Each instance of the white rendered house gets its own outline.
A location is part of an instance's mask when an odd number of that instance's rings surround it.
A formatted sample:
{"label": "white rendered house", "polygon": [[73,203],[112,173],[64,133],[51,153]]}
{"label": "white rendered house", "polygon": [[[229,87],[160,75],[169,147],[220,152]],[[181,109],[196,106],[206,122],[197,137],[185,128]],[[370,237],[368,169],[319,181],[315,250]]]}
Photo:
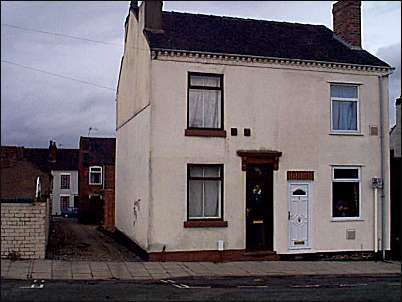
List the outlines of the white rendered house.
{"label": "white rendered house", "polygon": [[389,148],[388,125],[388,75],[393,71],[390,66],[361,48],[360,1],[335,3],[333,8],[334,32],[324,26],[255,20],[162,11],[162,1],[143,1],[140,7],[132,0],[126,22],[125,48],[121,66],[117,95],[116,180],[116,228],[148,254],[150,260],[190,260],[249,259],[258,254],[276,260],[280,255],[335,252],[384,252],[389,249]]}

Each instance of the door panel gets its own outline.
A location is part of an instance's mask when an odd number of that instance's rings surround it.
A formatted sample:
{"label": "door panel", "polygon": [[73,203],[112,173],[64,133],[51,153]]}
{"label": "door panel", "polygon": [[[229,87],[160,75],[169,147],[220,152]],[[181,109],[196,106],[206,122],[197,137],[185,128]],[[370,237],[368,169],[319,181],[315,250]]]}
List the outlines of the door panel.
{"label": "door panel", "polygon": [[260,249],[273,250],[273,204],[272,200],[273,190],[272,178],[273,172],[269,166],[263,166],[247,166],[246,183],[246,245],[247,249]]}
{"label": "door panel", "polygon": [[288,217],[289,221],[288,225],[289,227],[289,249],[308,248],[309,246],[309,205],[310,195],[309,184],[305,183],[301,184],[290,183],[289,188],[289,213]]}

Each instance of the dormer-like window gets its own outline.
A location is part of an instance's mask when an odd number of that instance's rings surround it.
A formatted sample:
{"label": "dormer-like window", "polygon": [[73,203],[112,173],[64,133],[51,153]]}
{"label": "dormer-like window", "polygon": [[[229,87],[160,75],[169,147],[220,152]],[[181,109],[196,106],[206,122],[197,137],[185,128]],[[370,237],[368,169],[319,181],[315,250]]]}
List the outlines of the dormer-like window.
{"label": "dormer-like window", "polygon": [[89,184],[92,185],[102,185],[102,167],[98,166],[91,166],[89,169]]}

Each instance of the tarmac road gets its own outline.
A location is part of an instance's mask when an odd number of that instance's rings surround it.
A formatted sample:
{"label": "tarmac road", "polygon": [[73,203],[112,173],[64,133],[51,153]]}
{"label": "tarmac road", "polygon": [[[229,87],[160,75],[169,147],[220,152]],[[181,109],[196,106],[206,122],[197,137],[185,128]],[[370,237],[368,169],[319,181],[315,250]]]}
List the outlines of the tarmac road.
{"label": "tarmac road", "polygon": [[142,301],[352,301],[400,301],[401,295],[401,276],[375,276],[369,277],[355,276],[351,277],[329,276],[297,276],[275,277],[266,277],[216,278],[190,278],[169,280],[132,282],[116,281],[57,281],[25,280],[21,281],[9,280],[2,280],[1,287],[1,301]]}

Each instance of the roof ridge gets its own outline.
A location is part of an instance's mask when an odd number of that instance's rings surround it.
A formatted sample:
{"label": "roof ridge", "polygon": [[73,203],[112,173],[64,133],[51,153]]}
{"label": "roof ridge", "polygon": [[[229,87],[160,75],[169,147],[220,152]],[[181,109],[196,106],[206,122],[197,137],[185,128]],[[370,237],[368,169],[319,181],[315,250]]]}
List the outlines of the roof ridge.
{"label": "roof ridge", "polygon": [[330,29],[323,24],[300,23],[296,22],[280,21],[272,20],[260,19],[248,18],[229,16],[224,16],[208,14],[194,13],[185,12],[169,11],[163,11],[163,13],[174,14],[188,15],[206,17],[218,18],[223,19],[227,19],[243,21],[248,21],[246,22],[252,21],[283,24],[298,25],[305,26],[324,27],[330,30]]}

